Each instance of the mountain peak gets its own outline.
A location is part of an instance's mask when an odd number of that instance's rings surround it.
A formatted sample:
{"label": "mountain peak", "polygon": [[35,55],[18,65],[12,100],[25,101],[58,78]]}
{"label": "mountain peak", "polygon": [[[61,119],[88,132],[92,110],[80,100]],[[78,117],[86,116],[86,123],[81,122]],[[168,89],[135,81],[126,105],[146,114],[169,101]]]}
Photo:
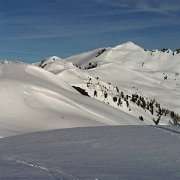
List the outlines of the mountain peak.
{"label": "mountain peak", "polygon": [[130,41],[129,41],[125,43],[114,47],[113,49],[117,50],[118,49],[135,49],[142,48],[132,42]]}

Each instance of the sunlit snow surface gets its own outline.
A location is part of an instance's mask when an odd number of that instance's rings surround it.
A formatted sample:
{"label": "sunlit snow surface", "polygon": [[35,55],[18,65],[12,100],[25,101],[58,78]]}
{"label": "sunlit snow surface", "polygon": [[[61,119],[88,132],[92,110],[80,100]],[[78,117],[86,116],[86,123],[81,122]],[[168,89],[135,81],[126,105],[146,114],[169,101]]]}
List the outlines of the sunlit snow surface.
{"label": "sunlit snow surface", "polygon": [[[104,102],[123,111],[136,117],[143,116],[145,124],[154,124],[153,119],[157,119],[158,117],[156,113],[152,114],[129,101],[129,108],[126,107],[126,103],[119,107],[117,103],[112,100],[114,96],[119,96],[116,90],[116,87],[125,94],[131,96],[134,94],[141,96],[148,101],[155,99],[159,103],[161,107],[175,112],[176,114],[180,114],[180,103],[179,99],[180,93],[180,55],[168,49],[160,51],[156,50],[154,51],[146,50],[131,42],[128,42],[112,48],[101,48],[75,55],[64,60],[56,60],[52,61],[53,56],[49,58],[43,63],[46,64],[45,69],[55,74],[66,82],[74,86],[83,88],[91,97]],[[159,125],[168,125],[170,120],[172,124],[171,118],[167,116],[166,117],[162,116]],[[108,94],[107,98],[103,97],[105,92]],[[95,89],[97,92],[97,97],[94,96]]]}
{"label": "sunlit snow surface", "polygon": [[35,66],[24,64],[16,64],[12,63],[10,64],[4,64],[0,65],[0,137],[4,137],[14,135],[31,132],[54,129],[76,127],[107,125],[139,125],[143,123],[136,118],[103,103],[81,95],[73,88],[69,84],[65,83],[62,79],[47,71]]}
{"label": "sunlit snow surface", "polygon": [[[118,87],[128,91],[136,93],[141,94],[146,97],[156,98],[161,104],[161,105],[180,113],[180,102],[178,98],[180,95],[180,54],[173,53],[171,50],[164,52],[156,50],[154,51],[147,51],[131,42],[126,43],[112,48],[107,48],[107,50],[98,57],[95,55],[101,50],[99,49],[70,57],[66,59],[69,62],[80,65],[84,67],[93,62],[99,62],[98,67],[93,69],[87,70],[87,74],[91,76],[98,77],[102,81],[111,83],[114,87]],[[71,82],[71,78],[69,78],[60,73],[64,80]],[[166,80],[163,79],[167,76]]]}
{"label": "sunlit snow surface", "polygon": [[149,180],[155,179],[160,180],[180,180],[180,158],[179,154],[180,144],[180,127],[175,127],[177,128],[167,126],[158,128],[151,126],[117,126],[115,127],[103,127],[81,128],[48,131],[5,138],[0,140],[0,179],[6,180],[13,179],[43,180],[50,179],[73,180],[77,179],[82,180]]}

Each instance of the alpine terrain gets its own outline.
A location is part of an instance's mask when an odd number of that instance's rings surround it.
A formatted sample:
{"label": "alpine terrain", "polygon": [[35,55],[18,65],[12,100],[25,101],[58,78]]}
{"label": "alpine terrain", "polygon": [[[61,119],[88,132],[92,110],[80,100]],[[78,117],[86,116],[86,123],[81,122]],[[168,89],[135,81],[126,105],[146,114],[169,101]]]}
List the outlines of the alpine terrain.
{"label": "alpine terrain", "polygon": [[146,124],[157,125],[179,124],[180,102],[178,98],[180,94],[180,75],[179,77],[180,69],[180,65],[179,61],[180,57],[180,53],[179,48],[174,52],[169,49],[165,48],[160,51],[156,50],[147,50],[140,47],[131,42],[126,43],[112,48],[102,48],[72,56],[63,60],[60,58],[55,56],[48,58],[40,63],[38,66],[51,72],[64,81],[69,84],[82,94],[103,102],[137,118]]}
{"label": "alpine terrain", "polygon": [[4,60],[0,61],[0,150],[0,179],[56,180],[118,180],[122,179],[137,180],[149,180],[153,179],[164,180],[180,180],[180,160],[179,155],[180,141],[180,103],[179,99],[180,93],[180,50],[178,49],[174,52],[166,48],[160,50],[147,50],[140,47],[131,42],[126,43],[112,48],[108,47],[97,49],[69,57],[65,59],[55,56],[50,57],[40,62],[29,64],[21,62]]}

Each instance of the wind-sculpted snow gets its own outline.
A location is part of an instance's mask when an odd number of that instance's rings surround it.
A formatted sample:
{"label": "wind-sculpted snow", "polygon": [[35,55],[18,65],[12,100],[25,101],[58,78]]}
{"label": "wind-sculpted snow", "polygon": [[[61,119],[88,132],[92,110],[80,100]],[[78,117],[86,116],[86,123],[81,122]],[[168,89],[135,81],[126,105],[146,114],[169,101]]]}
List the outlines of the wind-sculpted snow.
{"label": "wind-sculpted snow", "polygon": [[134,117],[102,103],[81,95],[67,83],[62,80],[62,79],[47,71],[35,66],[24,64],[6,64],[0,65],[0,97],[1,101],[0,106],[0,137],[2,137],[30,132],[53,129],[88,126],[111,125],[137,125],[144,124]]}
{"label": "wind-sculpted snow", "polygon": [[[76,128],[72,129],[57,130],[28,134],[0,139],[0,179],[29,179],[35,180],[44,179],[42,180],[50,179],[54,180],[58,179],[65,180],[117,180],[123,179],[134,180],[150,180],[154,179],[163,180],[180,180],[180,158],[179,154],[180,144],[180,135],[177,133],[173,133],[174,126],[165,126],[160,129],[153,126],[119,126],[109,127]],[[175,131],[180,132],[179,126]]]}

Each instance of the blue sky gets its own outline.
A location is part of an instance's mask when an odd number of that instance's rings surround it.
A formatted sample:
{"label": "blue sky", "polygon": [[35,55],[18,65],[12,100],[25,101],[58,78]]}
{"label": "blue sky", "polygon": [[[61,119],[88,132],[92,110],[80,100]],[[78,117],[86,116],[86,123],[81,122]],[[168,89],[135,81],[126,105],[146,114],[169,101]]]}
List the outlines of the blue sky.
{"label": "blue sky", "polygon": [[33,62],[41,60],[52,55],[56,55],[63,58],[85,51],[91,50],[96,48],[114,46],[128,41],[132,41],[141,46],[148,49],[160,49],[164,47],[170,48],[173,50],[180,47],[180,0],[0,0],[0,59],[11,59],[22,60],[28,62]]}

